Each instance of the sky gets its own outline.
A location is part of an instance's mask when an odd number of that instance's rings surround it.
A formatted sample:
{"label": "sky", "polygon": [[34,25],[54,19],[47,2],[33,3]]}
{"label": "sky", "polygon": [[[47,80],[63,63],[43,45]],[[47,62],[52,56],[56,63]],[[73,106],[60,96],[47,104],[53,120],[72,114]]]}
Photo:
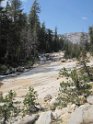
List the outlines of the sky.
{"label": "sky", "polygon": [[[54,30],[56,26],[58,30],[59,35],[60,34],[72,32],[88,32],[88,30],[89,26],[93,25],[93,0],[38,0],[39,4],[40,4],[41,12],[39,15],[40,19],[41,22],[45,22],[46,27],[51,29]],[[22,0],[23,2],[24,13],[25,12],[29,13],[28,12],[30,11],[32,4],[34,0]]]}

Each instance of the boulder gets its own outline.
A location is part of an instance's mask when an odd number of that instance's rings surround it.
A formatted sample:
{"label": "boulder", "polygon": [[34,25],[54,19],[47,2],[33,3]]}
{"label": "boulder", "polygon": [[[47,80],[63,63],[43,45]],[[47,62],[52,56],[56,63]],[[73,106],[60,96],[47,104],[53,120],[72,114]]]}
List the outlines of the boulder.
{"label": "boulder", "polygon": [[53,113],[53,118],[54,116],[55,120],[59,119],[62,115],[63,114],[62,109],[56,109]]}
{"label": "boulder", "polygon": [[56,108],[56,106],[58,102],[57,101],[57,97],[55,97],[49,102],[50,108],[50,110],[55,110]]}
{"label": "boulder", "polygon": [[62,59],[61,61],[62,63],[66,62],[66,59]]}
{"label": "boulder", "polygon": [[80,109],[76,109],[74,113],[73,112],[69,121],[69,124],[82,124],[83,120],[82,114],[83,116],[83,111]]}
{"label": "boulder", "polygon": [[69,124],[93,124],[93,105],[86,104],[84,105],[83,105],[76,109],[71,115],[71,117],[69,121]]}
{"label": "boulder", "polygon": [[24,67],[19,67],[15,70],[18,72],[24,72]]}
{"label": "boulder", "polygon": [[93,96],[89,96],[87,99],[87,101],[88,103],[93,105]]}
{"label": "boulder", "polygon": [[43,111],[44,109],[44,107],[39,104],[35,105],[35,107],[36,107],[38,111]]}
{"label": "boulder", "polygon": [[52,120],[52,111],[49,111],[41,113],[39,118],[36,122],[35,124],[51,124]]}
{"label": "boulder", "polygon": [[59,102],[57,102],[57,97],[54,97],[52,100],[51,98],[50,105],[55,105]]}
{"label": "boulder", "polygon": [[52,98],[53,97],[49,94],[45,96],[44,99],[45,102],[50,101]]}
{"label": "boulder", "polygon": [[[1,83],[0,81],[0,88],[3,84],[2,81]],[[1,90],[0,93],[1,95]]]}
{"label": "boulder", "polygon": [[34,124],[37,119],[38,119],[39,115],[35,115],[29,116],[28,115],[24,117],[18,124]]}
{"label": "boulder", "polygon": [[78,107],[74,104],[68,104],[67,107],[68,113],[71,113]]}
{"label": "boulder", "polygon": [[33,105],[31,105],[29,109],[31,113],[34,113],[39,111],[40,110],[40,106],[38,105],[39,106]]}

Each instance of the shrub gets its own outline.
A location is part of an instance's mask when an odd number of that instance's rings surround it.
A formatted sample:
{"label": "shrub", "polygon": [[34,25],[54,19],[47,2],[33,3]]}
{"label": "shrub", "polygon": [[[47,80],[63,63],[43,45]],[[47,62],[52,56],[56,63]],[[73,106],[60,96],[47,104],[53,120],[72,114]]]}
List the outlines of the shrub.
{"label": "shrub", "polygon": [[23,114],[24,112],[24,114],[29,113],[31,113],[31,107],[33,107],[34,108],[37,103],[36,102],[37,98],[37,94],[35,90],[34,92],[34,89],[31,87],[29,87],[29,90],[25,97],[24,102],[23,100],[24,106]]}
{"label": "shrub", "polygon": [[8,96],[7,94],[4,98],[2,95],[2,99],[0,101],[1,105],[0,103],[0,123],[4,124],[8,123],[6,122],[9,121],[9,118],[14,116],[17,112],[17,108],[15,106],[13,101],[16,95],[14,91],[10,90],[8,94]]}
{"label": "shrub", "polygon": [[0,74],[2,74],[6,73],[6,72],[8,68],[6,65],[0,65]]}
{"label": "shrub", "polygon": [[77,105],[81,105],[82,104],[86,101],[86,97],[90,95],[91,93],[90,89],[93,88],[89,85],[88,81],[90,80],[85,76],[87,75],[83,75],[75,69],[69,72],[65,69],[62,71],[61,69],[60,74],[60,75],[64,75],[65,77],[69,77],[69,79],[65,82],[60,83],[59,93],[58,95],[57,102],[58,100],[58,105],[62,107],[65,106],[67,106],[68,103],[73,103]]}
{"label": "shrub", "polygon": [[80,64],[84,67],[81,68],[81,72],[84,74],[86,74],[90,81],[93,81],[93,68],[92,68],[88,66],[87,67],[87,62],[89,62],[88,59],[85,49],[83,48],[81,52],[81,54],[79,58],[79,60]]}

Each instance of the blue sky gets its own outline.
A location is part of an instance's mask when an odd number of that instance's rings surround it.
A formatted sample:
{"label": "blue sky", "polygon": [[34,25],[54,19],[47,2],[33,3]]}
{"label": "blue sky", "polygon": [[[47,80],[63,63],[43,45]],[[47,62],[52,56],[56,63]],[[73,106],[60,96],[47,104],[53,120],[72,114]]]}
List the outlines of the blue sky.
{"label": "blue sky", "polygon": [[[63,33],[76,32],[88,32],[88,30],[89,26],[93,25],[93,0],[38,0],[39,3],[41,8],[41,13],[39,14],[40,20],[41,22],[45,22],[47,28],[49,28],[53,30],[54,30],[56,26],[58,29],[58,33],[63,34]],[[23,7],[25,12],[29,12],[30,9],[34,0],[22,0],[23,4]],[[8,0],[5,0],[4,5],[5,3]]]}
{"label": "blue sky", "polygon": [[[82,31],[86,32],[88,31],[88,27],[92,25],[93,23],[93,0],[38,0],[39,4],[40,2],[41,11],[40,16],[39,14],[40,20],[41,22],[45,22],[47,28],[50,28],[54,30],[56,26],[58,29],[58,33],[62,33],[75,32],[82,32]],[[23,7],[25,12],[28,12],[30,9],[33,2],[33,0],[23,0]]]}

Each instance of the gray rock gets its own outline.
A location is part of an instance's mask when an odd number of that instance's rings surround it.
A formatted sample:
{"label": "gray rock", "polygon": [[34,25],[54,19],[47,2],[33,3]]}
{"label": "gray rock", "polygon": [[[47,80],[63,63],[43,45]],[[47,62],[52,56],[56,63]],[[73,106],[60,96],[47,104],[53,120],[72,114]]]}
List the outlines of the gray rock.
{"label": "gray rock", "polygon": [[33,115],[31,116],[26,116],[17,124],[34,124],[37,119],[38,119],[39,115]]}
{"label": "gray rock", "polygon": [[24,71],[24,67],[19,67],[15,70],[18,72],[23,72]]}
{"label": "gray rock", "polygon": [[50,107],[50,110],[55,110],[56,108],[57,102],[58,104],[57,97],[54,97],[49,103]]}
{"label": "gray rock", "polygon": [[[56,109],[53,113],[53,118],[54,116],[55,120],[59,119],[62,115],[63,113],[62,109]],[[65,111],[65,113],[66,113],[66,112]]]}
{"label": "gray rock", "polygon": [[61,62],[63,62],[63,63],[67,61],[66,59],[62,59]]}
{"label": "gray rock", "polygon": [[45,102],[50,101],[52,98],[53,97],[49,94],[45,96],[44,99]]}
{"label": "gray rock", "polygon": [[71,113],[78,107],[74,104],[69,104],[67,105],[68,113]]}
{"label": "gray rock", "polygon": [[56,105],[58,103],[57,98],[58,97],[54,97],[50,102],[50,105]]}
{"label": "gray rock", "polygon": [[82,124],[83,120],[83,111],[80,109],[76,109],[74,113],[72,113],[69,123],[70,124]]}
{"label": "gray rock", "polygon": [[39,111],[39,108],[34,105],[31,105],[29,109],[31,113],[33,113]]}
{"label": "gray rock", "polygon": [[34,106],[36,107],[38,111],[43,111],[44,110],[44,106],[43,108],[40,104],[38,104]]}
{"label": "gray rock", "polygon": [[52,120],[52,112],[50,111],[45,112],[41,113],[39,118],[36,122],[35,124],[51,124]]}
{"label": "gray rock", "polygon": [[[0,81],[0,88],[3,84],[2,81],[1,83]],[[0,93],[1,95],[1,90]]]}
{"label": "gray rock", "polygon": [[93,124],[93,105],[86,104],[84,105],[83,105],[76,109],[75,112],[74,111],[71,115],[70,121],[69,119],[69,124]]}
{"label": "gray rock", "polygon": [[80,32],[75,32],[71,33],[65,33],[63,36],[64,39],[73,43],[76,44],[78,43],[79,45],[81,42],[81,37],[83,33],[84,39],[84,40],[82,44],[85,44],[86,42],[90,42],[89,38],[89,34],[88,33]]}
{"label": "gray rock", "polygon": [[87,99],[87,101],[88,103],[93,105],[93,96],[89,96]]}

